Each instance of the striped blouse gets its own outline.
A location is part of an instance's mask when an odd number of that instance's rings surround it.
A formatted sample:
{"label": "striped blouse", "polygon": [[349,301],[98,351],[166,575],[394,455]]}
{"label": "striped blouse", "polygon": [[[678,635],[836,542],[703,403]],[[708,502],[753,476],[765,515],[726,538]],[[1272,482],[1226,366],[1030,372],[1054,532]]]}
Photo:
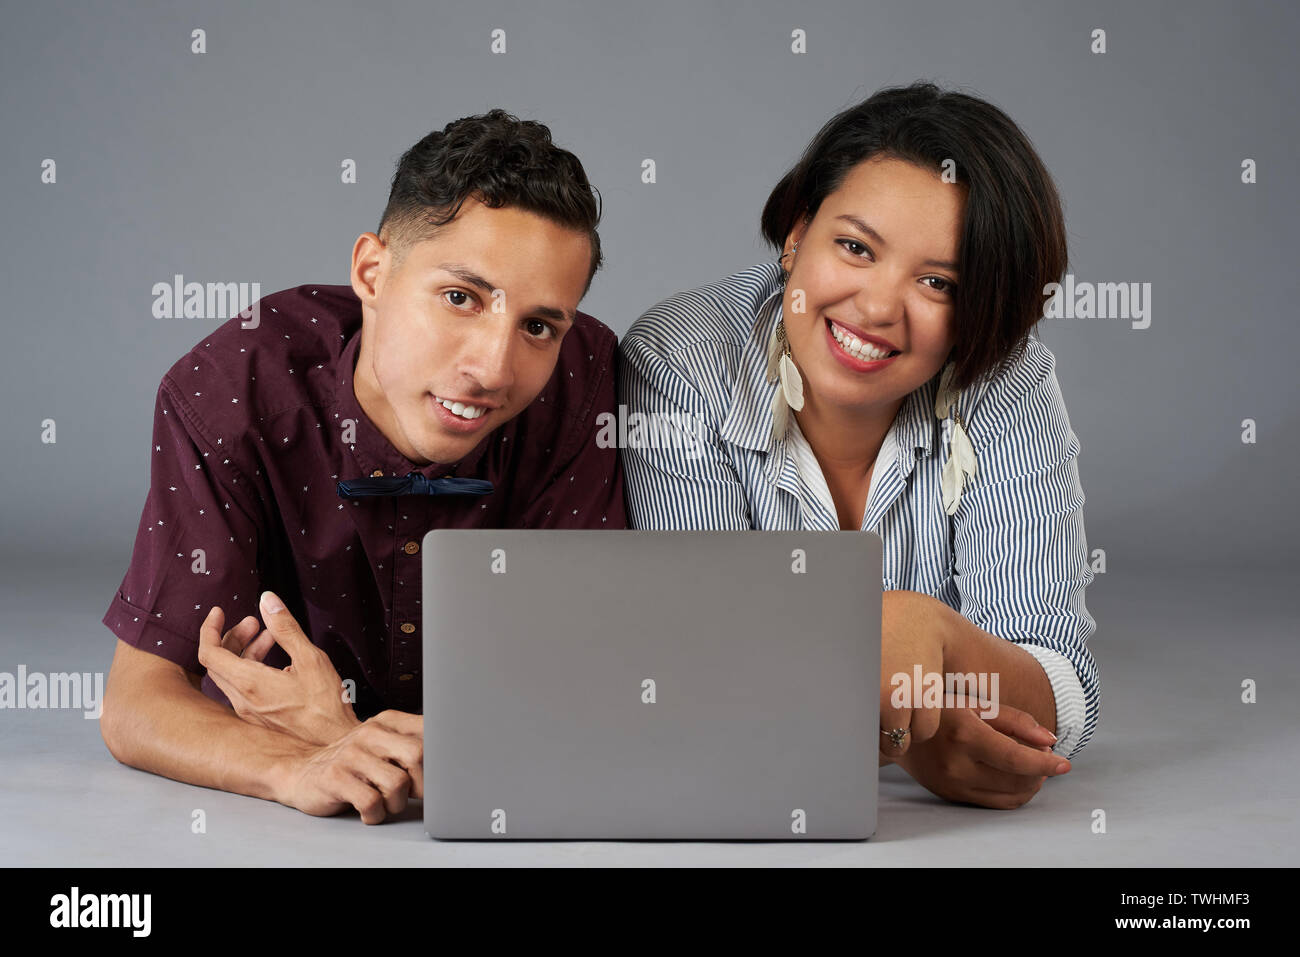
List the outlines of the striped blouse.
{"label": "striped blouse", "polygon": [[[861,527],[879,534],[883,542],[883,589],[915,590],[937,598],[989,633],[1017,643],[1042,664],[1056,698],[1056,752],[1071,758],[1090,740],[1099,715],[1097,666],[1086,644],[1096,625],[1085,606],[1085,589],[1095,576],[1088,562],[1077,457],[1081,448],[1068,419],[1049,348],[1032,336],[1021,360],[998,377],[961,392],[957,404],[977,459],[977,475],[966,484],[955,513],[949,517],[942,506],[940,480],[951,422],[933,414],[940,373],[905,399],[879,450]],[[822,472],[793,415],[787,437],[773,440],[770,404],[776,385],[766,382],[766,345],[782,310],[781,268],[771,261],[657,303],[636,321],[620,343],[619,394],[629,420],[635,412],[655,422],[653,439],[626,444],[623,453],[629,524],[641,529],[838,530],[839,522]]]}

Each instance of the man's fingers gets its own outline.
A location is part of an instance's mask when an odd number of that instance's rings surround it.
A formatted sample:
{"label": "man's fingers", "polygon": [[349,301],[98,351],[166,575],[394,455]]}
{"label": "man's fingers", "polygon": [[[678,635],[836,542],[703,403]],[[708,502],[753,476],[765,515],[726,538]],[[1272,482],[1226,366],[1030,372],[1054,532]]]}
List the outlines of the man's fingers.
{"label": "man's fingers", "polygon": [[377,715],[369,722],[397,735],[397,740],[388,742],[394,750],[385,752],[385,757],[404,767],[412,782],[410,797],[423,799],[423,715],[389,710]]}
{"label": "man's fingers", "polygon": [[225,632],[221,641],[222,647],[238,656],[244,652],[249,642],[257,635],[259,628],[259,623],[256,617],[250,615],[246,617],[234,627]]}
{"label": "man's fingers", "polygon": [[377,824],[383,822],[385,815],[385,806],[383,794],[366,780],[352,773],[345,767],[336,765],[331,774],[330,785],[326,792],[333,799],[344,802],[358,810],[364,824]]}
{"label": "man's fingers", "polygon": [[200,626],[199,635],[200,652],[205,647],[210,647],[214,645],[220,646],[222,639],[222,628],[224,624],[224,611],[218,606],[212,606]]}
{"label": "man's fingers", "polygon": [[268,630],[264,630],[243,649],[242,657],[246,660],[251,660],[263,662],[268,652],[276,643],[274,634]]}
{"label": "man's fingers", "polygon": [[279,597],[272,592],[266,591],[261,594],[260,607],[268,630],[273,633],[276,642],[281,645],[292,660],[314,648],[301,628]]}
{"label": "man's fingers", "polygon": [[404,712],[396,710],[386,710],[374,716],[369,722],[380,726],[396,733],[419,736],[422,742],[423,732],[423,716],[418,714]]}
{"label": "man's fingers", "polygon": [[407,805],[409,793],[413,785],[408,773],[402,768],[371,753],[362,751],[350,763],[350,769],[353,774],[373,785],[383,797],[384,809],[388,814],[396,814],[402,811]]}
{"label": "man's fingers", "polygon": [[387,761],[404,771],[411,779],[413,796],[423,797],[423,741],[413,736],[392,731],[381,726],[372,727],[366,726],[366,732],[363,738],[366,748],[377,757]]}
{"label": "man's fingers", "polygon": [[247,700],[240,690],[218,671],[210,668],[207,673],[216,686],[227,698],[233,710],[238,714],[242,716],[252,710]]}
{"label": "man's fingers", "polygon": [[[227,688],[232,686],[241,691],[250,687],[257,679],[265,677],[257,671],[268,667],[258,662],[244,659],[224,646],[220,628],[224,621],[224,614],[219,607],[213,607],[200,628],[198,655],[199,662],[228,697],[232,694]],[[275,668],[268,671],[279,674]]]}

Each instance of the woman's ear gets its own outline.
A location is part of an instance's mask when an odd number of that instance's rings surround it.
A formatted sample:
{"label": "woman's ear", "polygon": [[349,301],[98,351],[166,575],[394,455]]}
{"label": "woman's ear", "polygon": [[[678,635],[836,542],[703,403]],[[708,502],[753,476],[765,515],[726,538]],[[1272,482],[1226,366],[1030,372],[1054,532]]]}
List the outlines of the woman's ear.
{"label": "woman's ear", "polygon": [[781,259],[783,263],[791,253],[794,246],[801,242],[811,222],[811,217],[806,216],[794,226],[786,238]]}
{"label": "woman's ear", "polygon": [[811,217],[805,216],[799,225],[798,224],[793,232],[794,243],[802,241],[803,237],[806,233],[811,221]]}

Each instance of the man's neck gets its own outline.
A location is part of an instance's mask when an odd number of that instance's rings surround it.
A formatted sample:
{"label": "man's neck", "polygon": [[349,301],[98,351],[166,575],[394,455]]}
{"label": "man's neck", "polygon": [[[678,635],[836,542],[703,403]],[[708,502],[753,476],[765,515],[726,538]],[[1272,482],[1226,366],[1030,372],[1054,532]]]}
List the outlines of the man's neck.
{"label": "man's neck", "polygon": [[371,423],[397,451],[414,464],[423,466],[431,463],[422,460],[416,451],[409,446],[398,424],[391,406],[373,375],[373,359],[367,346],[370,338],[367,334],[369,326],[363,323],[355,367],[352,378],[354,394],[364,413]]}

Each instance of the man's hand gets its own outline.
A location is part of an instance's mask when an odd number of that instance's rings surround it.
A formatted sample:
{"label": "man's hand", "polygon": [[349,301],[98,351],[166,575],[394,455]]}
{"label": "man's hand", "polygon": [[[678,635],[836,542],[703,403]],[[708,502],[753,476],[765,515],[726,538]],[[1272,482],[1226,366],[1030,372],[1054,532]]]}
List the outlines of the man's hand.
{"label": "man's hand", "polygon": [[952,695],[946,695],[937,733],[925,741],[913,743],[902,756],[892,759],[927,789],[946,800],[1000,809],[1015,809],[1030,801],[1048,777],[1069,772],[1070,762],[1049,750],[1055,738],[1029,714],[1001,702],[996,718],[982,719],[976,709],[989,710],[987,702],[959,704]]}
{"label": "man's hand", "polygon": [[[342,682],[327,654],[312,644],[280,600],[271,591],[262,594],[261,610],[269,628],[257,634],[258,620],[250,615],[223,635],[224,613],[218,606],[211,609],[200,630],[198,659],[241,718],[317,746],[332,743],[361,725],[349,703],[343,697]],[[271,646],[278,643],[290,657],[292,663],[281,671],[261,663]]]}
{"label": "man's hand", "polygon": [[397,814],[405,808],[409,798],[423,798],[423,729],[421,716],[395,711],[386,711],[357,726],[332,743],[317,747],[305,747],[303,754],[287,763],[278,775],[275,800],[315,816],[331,816],[352,807],[359,811],[364,824],[379,824],[389,814]]}

